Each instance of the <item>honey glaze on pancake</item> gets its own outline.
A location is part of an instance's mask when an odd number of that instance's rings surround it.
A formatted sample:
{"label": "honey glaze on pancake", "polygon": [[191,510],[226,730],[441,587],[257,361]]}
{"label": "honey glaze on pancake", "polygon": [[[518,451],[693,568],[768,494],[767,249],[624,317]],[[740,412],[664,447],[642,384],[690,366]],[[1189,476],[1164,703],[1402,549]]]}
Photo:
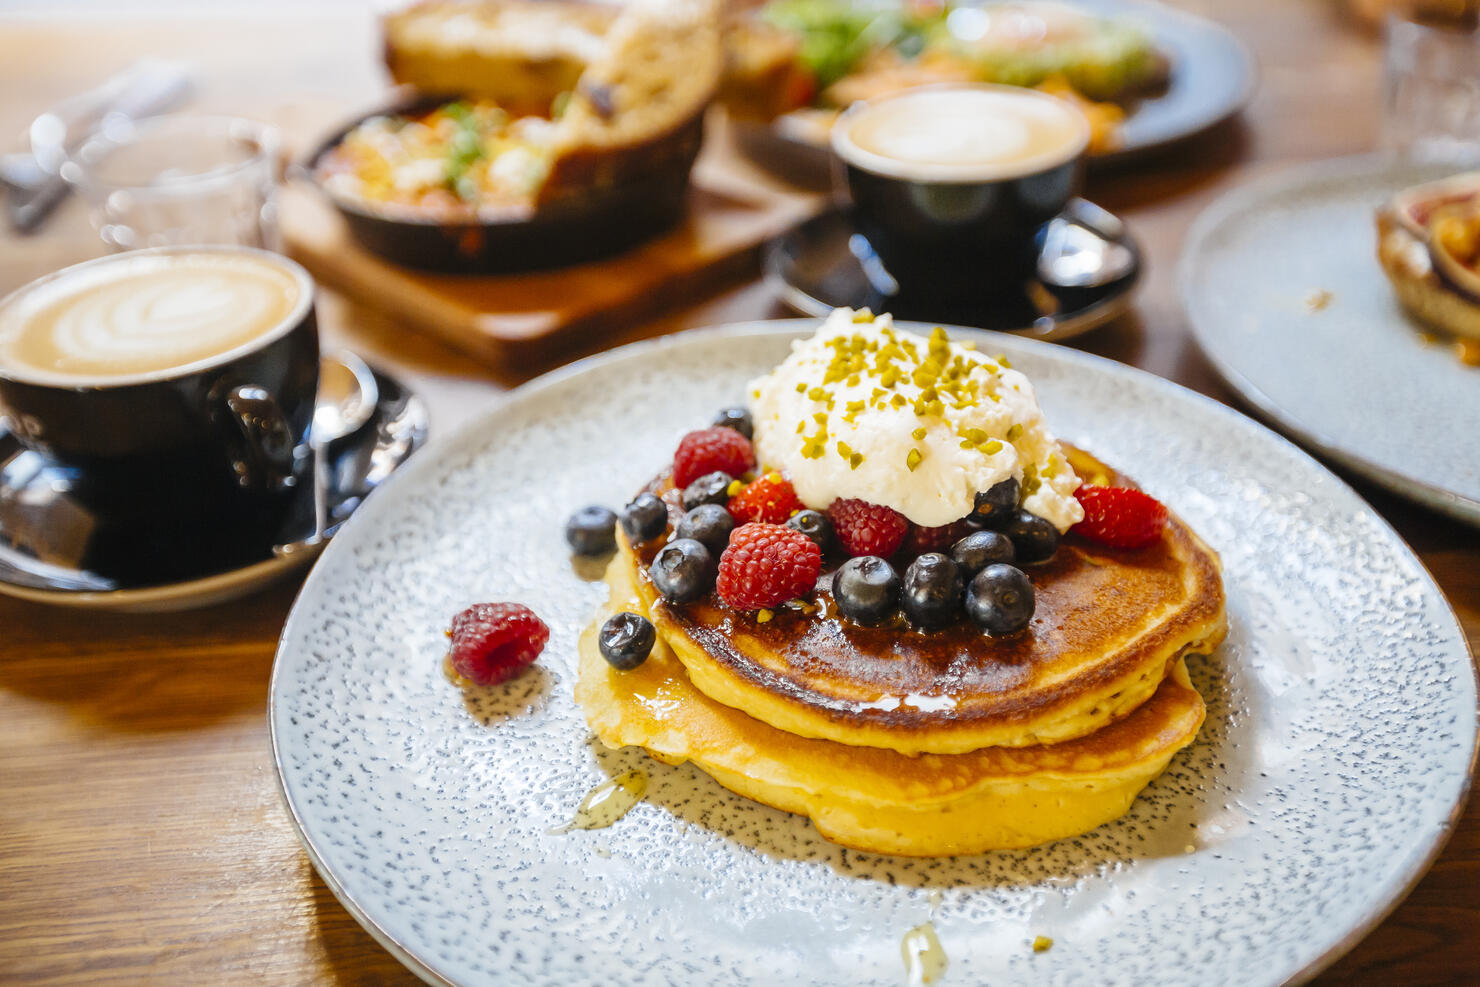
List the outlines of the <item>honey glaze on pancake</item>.
{"label": "honey glaze on pancake", "polygon": [[826,839],[862,850],[928,857],[1034,845],[1088,831],[1124,813],[1143,786],[1164,769],[1172,756],[1196,738],[1205,710],[1179,661],[1148,699],[1125,718],[1088,736],[1062,744],[1016,748],[988,748],[963,754],[907,756],[894,751],[799,737],[767,725],[694,689],[684,666],[662,639],[644,664],[631,671],[616,671],[601,657],[596,642],[599,626],[614,611],[650,612],[633,583],[633,570],[619,557],[608,567],[609,603],[581,636],[576,699],[593,731],[608,747],[640,746],[666,764],[691,761],[732,791],[775,807],[809,816]]}
{"label": "honey glaze on pancake", "polygon": [[[838,616],[824,573],[809,613],[783,605],[766,621],[724,605],[714,594],[680,606],[660,599],[645,570],[665,539],[631,547],[640,592],[701,691],[791,733],[907,752],[957,753],[985,746],[1022,746],[1081,737],[1126,714],[1152,694],[1172,663],[1188,649],[1214,646],[1223,634],[1223,595],[1216,557],[1181,521],[1172,516],[1159,542],[1139,550],[1108,549],[1069,535],[1052,561],[1028,568],[1038,606],[1028,630],[1009,638],[990,638],[964,617],[949,627],[926,634],[912,627],[901,614],[870,628]],[[667,501],[674,523],[682,513],[678,493],[662,475],[648,487]],[[1129,486],[1127,480],[1073,449],[1092,478]]]}

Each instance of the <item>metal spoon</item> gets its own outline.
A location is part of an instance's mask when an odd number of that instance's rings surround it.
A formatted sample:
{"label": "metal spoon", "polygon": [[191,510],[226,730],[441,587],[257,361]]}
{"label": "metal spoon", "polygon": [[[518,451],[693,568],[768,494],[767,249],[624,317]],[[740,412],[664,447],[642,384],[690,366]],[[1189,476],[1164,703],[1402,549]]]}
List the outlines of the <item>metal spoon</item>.
{"label": "metal spoon", "polygon": [[1125,277],[1137,263],[1134,251],[1123,240],[1124,226],[1116,216],[1083,200],[1076,200],[1064,214],[1050,221],[1045,231],[1043,246],[1038,257],[1038,277],[1048,285],[1070,288],[1090,288],[1104,286]]}
{"label": "metal spoon", "polygon": [[0,156],[0,189],[4,194],[5,211],[13,228],[22,233],[35,232],[68,193],[70,187],[60,173],[70,154],[90,135],[108,127],[166,111],[183,102],[190,94],[194,84],[190,71],[176,63],[145,59],[96,89],[74,97],[34,119],[29,129],[29,150]]}
{"label": "metal spoon", "polygon": [[310,447],[313,455],[315,531],[305,540],[276,547],[277,555],[287,555],[316,548],[327,540],[329,525],[329,489],[331,481],[329,457],[329,448],[332,443],[355,432],[369,420],[379,400],[379,391],[372,371],[358,356],[343,350],[321,356],[320,378],[310,434]]}

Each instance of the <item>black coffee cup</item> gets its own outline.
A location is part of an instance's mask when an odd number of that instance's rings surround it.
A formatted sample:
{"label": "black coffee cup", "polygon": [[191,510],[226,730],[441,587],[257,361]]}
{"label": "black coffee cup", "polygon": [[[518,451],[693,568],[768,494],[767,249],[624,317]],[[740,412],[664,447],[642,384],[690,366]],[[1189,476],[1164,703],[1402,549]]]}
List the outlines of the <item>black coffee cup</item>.
{"label": "black coffee cup", "polygon": [[[288,314],[263,332],[225,351],[176,368],[136,374],[101,375],[80,383],[49,380],[0,356],[0,425],[67,479],[67,494],[86,514],[87,554],[75,563],[126,585],[192,578],[261,559],[284,520],[294,489],[305,480],[309,458],[308,439],[318,382],[319,348],[311,278],[299,265],[276,254],[244,247],[170,247],[111,256],[65,269],[23,287],[0,302],[0,317],[38,291],[66,288],[68,279],[87,278],[97,267],[155,254],[250,254],[273,265],[298,283],[296,300]],[[14,544],[16,532],[0,532]]]}
{"label": "black coffee cup", "polygon": [[[1040,228],[1063,210],[1078,189],[1090,130],[1079,111],[1058,98],[1022,88],[981,84],[928,86],[855,104],[840,116],[831,135],[851,199],[854,224],[903,291],[916,296],[930,292],[953,298],[1020,291],[1034,273]],[[1054,137],[1043,150],[1012,160],[929,160],[931,135],[901,158],[881,153],[854,140],[861,126],[888,113],[904,120],[923,108],[964,137],[979,134],[987,144],[1011,140],[1039,116],[1052,124]],[[952,133],[936,133],[934,143],[950,145]],[[1028,123],[1015,116],[1014,107],[1021,107]]]}

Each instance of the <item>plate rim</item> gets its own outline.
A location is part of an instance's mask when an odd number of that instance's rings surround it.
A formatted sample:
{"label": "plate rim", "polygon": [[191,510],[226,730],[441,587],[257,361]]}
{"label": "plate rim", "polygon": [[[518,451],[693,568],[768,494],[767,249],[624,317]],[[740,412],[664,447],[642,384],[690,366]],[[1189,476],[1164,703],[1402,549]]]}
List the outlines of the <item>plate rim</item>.
{"label": "plate rim", "polygon": [[[670,348],[680,348],[713,340],[759,336],[797,336],[818,324],[813,318],[738,321],[702,327],[638,341],[590,355],[550,371],[500,395],[431,447],[432,454],[417,456],[366,497],[385,499],[380,491],[413,483],[423,473],[432,473],[488,434],[486,425],[512,403],[535,396],[605,364]],[[948,326],[952,330],[980,337],[1006,339],[1088,370],[1122,374],[1146,386],[1198,403],[1237,427],[1259,432],[1326,476],[1339,496],[1348,496],[1378,522],[1378,534],[1412,562],[1453,623],[1460,647],[1467,657],[1472,687],[1480,696],[1480,668],[1458,615],[1425,563],[1379,512],[1338,475],[1285,436],[1232,407],[1185,386],[1128,364],[1044,341],[970,327]],[[334,875],[302,820],[291,792],[277,722],[286,646],[290,637],[307,618],[306,597],[318,578],[317,563],[296,595],[279,636],[270,676],[266,714],[275,780],[294,831],[317,873],[341,904],[371,936],[421,980],[433,985],[460,986],[417,955],[374,919]],[[1444,818],[1423,852],[1409,857],[1388,895],[1317,956],[1284,977],[1284,983],[1299,984],[1312,979],[1359,943],[1398,908],[1427,873],[1448,844],[1469,798],[1480,750],[1480,708],[1471,719],[1466,773]],[[327,546],[320,560],[350,551],[350,539],[337,538]],[[369,524],[367,513],[358,509],[345,526]],[[918,329],[932,324],[900,321],[900,328]]]}
{"label": "plate rim", "polygon": [[1221,22],[1205,15],[1147,0],[1114,0],[1111,6],[1124,9],[1129,16],[1144,16],[1153,28],[1157,20],[1179,22],[1217,39],[1235,54],[1241,70],[1240,86],[1237,93],[1217,115],[1208,116],[1193,129],[1172,136],[1131,147],[1117,148],[1087,160],[1094,167],[1101,166],[1117,168],[1202,134],[1237,115],[1250,105],[1260,86],[1260,65],[1251,47],[1233,30]]}
{"label": "plate rim", "polygon": [[1202,257],[1212,236],[1228,222],[1279,192],[1290,192],[1318,180],[1376,175],[1404,165],[1444,164],[1440,161],[1407,161],[1393,152],[1380,151],[1293,164],[1230,189],[1202,210],[1189,228],[1176,267],[1176,281],[1180,304],[1201,353],[1244,404],[1265,420],[1330,460],[1390,492],[1463,523],[1480,526],[1480,501],[1409,473],[1382,464],[1344,448],[1344,444],[1303,423],[1276,402],[1264,390],[1212,350],[1213,331],[1194,314],[1194,280],[1205,263]]}

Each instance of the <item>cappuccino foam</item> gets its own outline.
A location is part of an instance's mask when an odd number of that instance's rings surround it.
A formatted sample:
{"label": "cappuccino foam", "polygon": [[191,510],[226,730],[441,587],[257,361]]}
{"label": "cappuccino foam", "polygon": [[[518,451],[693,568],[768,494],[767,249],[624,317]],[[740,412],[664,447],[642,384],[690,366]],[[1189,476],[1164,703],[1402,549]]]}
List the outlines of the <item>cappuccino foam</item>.
{"label": "cappuccino foam", "polygon": [[1088,142],[1088,126],[1079,110],[1059,99],[1026,90],[982,85],[978,87],[926,87],[858,105],[843,116],[833,131],[833,145],[841,157],[865,170],[894,177],[931,181],[987,181],[1026,175],[1057,166],[1081,154]]}
{"label": "cappuccino foam", "polygon": [[232,353],[284,324],[305,299],[305,287],[292,268],[265,255],[230,251],[184,251],[130,253],[82,266],[22,291],[0,311],[0,373],[45,384],[115,384],[181,370]]}

